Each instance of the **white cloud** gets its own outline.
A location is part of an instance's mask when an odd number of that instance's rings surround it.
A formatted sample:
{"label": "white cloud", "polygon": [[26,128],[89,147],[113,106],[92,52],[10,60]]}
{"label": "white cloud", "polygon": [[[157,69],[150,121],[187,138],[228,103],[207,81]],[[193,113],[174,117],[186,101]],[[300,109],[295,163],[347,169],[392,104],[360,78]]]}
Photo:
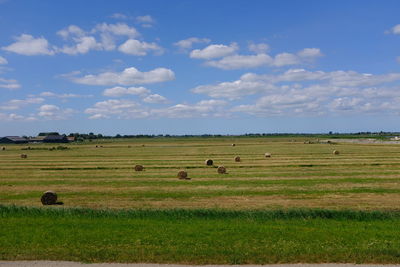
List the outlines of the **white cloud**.
{"label": "white cloud", "polygon": [[46,104],[41,106],[38,110],[38,116],[43,118],[47,120],[64,120],[69,118],[75,111],[71,109],[62,109],[58,106],[49,104]]}
{"label": "white cloud", "polygon": [[227,102],[220,100],[204,100],[194,104],[178,104],[167,108],[161,109],[157,109],[151,110],[151,114],[156,117],[179,118],[185,118],[208,117],[224,117],[228,116],[224,108]]}
{"label": "white cloud", "polygon": [[48,41],[44,38],[43,37],[35,38],[31,35],[25,34],[20,35],[20,36],[15,38],[16,42],[11,44],[11,45],[4,47],[2,47],[3,50],[16,53],[18,54],[31,56],[34,55],[54,55],[55,53],[53,49],[49,47],[49,45]]}
{"label": "white cloud", "polygon": [[152,94],[150,95],[149,95],[143,99],[143,102],[155,104],[167,103],[169,101],[166,98],[158,94]]}
{"label": "white cloud", "polygon": [[235,52],[239,49],[237,43],[233,43],[228,46],[220,44],[210,45],[203,49],[202,50],[198,49],[191,51],[190,56],[191,58],[202,59],[209,59],[222,57],[233,54]]}
{"label": "white cloud", "polygon": [[71,80],[76,83],[90,85],[128,85],[143,84],[156,83],[168,81],[175,79],[174,71],[164,68],[157,68],[148,72],[142,72],[133,67],[127,68],[126,69],[119,73],[117,72],[107,72],[101,73],[97,75],[86,75],[82,77],[70,77]]}
{"label": "white cloud", "polygon": [[4,57],[0,56],[0,65],[4,65],[9,63],[8,62]]}
{"label": "white cloud", "polygon": [[13,113],[9,114],[4,113],[0,113],[0,121],[24,121],[26,122],[35,121],[37,120],[33,115],[25,116]]}
{"label": "white cloud", "polygon": [[396,34],[400,34],[400,24],[398,24],[394,26],[389,30],[385,32],[388,33],[390,33],[398,35]]}
{"label": "white cloud", "polygon": [[300,51],[296,54],[286,53],[282,53],[278,54],[273,58],[264,52],[269,48],[266,44],[250,44],[249,49],[258,53],[255,55],[237,55],[239,54],[225,56],[221,59],[217,60],[210,60],[205,62],[205,65],[227,70],[236,69],[255,68],[263,66],[272,66],[279,67],[291,65],[296,65],[303,64],[308,62],[312,62],[316,58],[322,56],[322,54],[318,48],[306,48]]}
{"label": "white cloud", "polygon": [[277,55],[276,55],[274,59],[273,64],[275,66],[282,67],[280,66],[293,65],[300,64],[300,60],[299,57],[293,54],[289,53],[281,53]]}
{"label": "white cloud", "polygon": [[51,92],[47,91],[39,94],[39,96],[44,97],[53,97],[62,99],[75,98],[84,98],[93,97],[93,95],[83,95],[67,93],[62,94],[58,94]]}
{"label": "white cloud", "polygon": [[104,23],[96,25],[95,29],[92,30],[92,32],[96,32],[96,31],[104,33],[107,33],[118,36],[126,36],[130,38],[135,38],[140,36],[139,32],[133,27],[126,25],[128,24],[123,23],[111,24]]}
{"label": "white cloud", "polygon": [[305,48],[297,53],[298,56],[302,58],[314,58],[318,57],[323,56],[323,55],[320,50],[321,49],[315,48]]}
{"label": "white cloud", "polygon": [[130,19],[130,17],[122,13],[114,13],[109,17],[111,18],[125,20]]}
{"label": "white cloud", "polygon": [[191,49],[193,45],[193,44],[202,43],[207,43],[211,42],[211,40],[207,38],[201,38],[193,37],[186,39],[185,39],[177,42],[173,44],[183,50]]}
{"label": "white cloud", "polygon": [[140,16],[136,17],[136,20],[140,23],[154,23],[155,21],[150,15],[146,15],[144,16]]}
{"label": "white cloud", "polygon": [[108,118],[112,116],[115,116],[120,119],[139,118],[149,117],[149,112],[145,109],[138,103],[134,101],[128,100],[118,100],[113,99],[105,101],[97,102],[94,106],[85,110],[85,114],[93,114],[88,118],[95,119]]}
{"label": "white cloud", "polygon": [[253,44],[253,43],[248,46],[249,51],[253,52],[257,54],[265,54],[269,49],[269,45],[265,43]]}
{"label": "white cloud", "polygon": [[74,38],[76,45],[72,46],[64,46],[64,47],[60,49],[60,51],[66,54],[72,55],[81,54],[85,54],[89,52],[91,50],[99,50],[103,49],[101,44],[97,42],[95,38],[91,36],[82,36],[84,37]]}
{"label": "white cloud", "polygon": [[150,94],[150,90],[149,90],[144,87],[131,87],[127,88],[118,86],[117,87],[109,88],[104,90],[103,93],[104,96],[115,97],[119,97],[127,95],[138,95],[143,96],[149,94]]}
{"label": "white cloud", "polygon": [[149,51],[153,51],[157,54],[161,54],[163,53],[163,49],[159,46],[157,44],[153,43],[142,42],[134,39],[129,39],[124,43],[119,46],[118,50],[123,53],[132,55],[141,56],[145,56],[148,52]]}
{"label": "white cloud", "polygon": [[251,95],[259,93],[272,91],[276,90],[276,86],[271,82],[267,82],[263,79],[259,79],[256,74],[255,77],[251,77],[252,74],[245,74],[238,80],[231,82],[223,82],[218,84],[210,85],[202,85],[190,90],[194,93],[201,94],[205,94],[211,97],[216,98],[224,98],[232,100],[234,99],[238,99],[246,95]]}
{"label": "white cloud", "polygon": [[8,79],[0,78],[0,88],[10,89],[11,90],[20,88],[21,86],[18,82],[17,80],[12,79]]}
{"label": "white cloud", "polygon": [[44,99],[39,97],[28,97],[30,98],[22,99],[13,99],[8,101],[4,103],[0,106],[0,109],[5,110],[16,110],[21,108],[27,105],[34,104],[40,104],[44,102]]}
{"label": "white cloud", "polygon": [[79,27],[75,25],[70,25],[68,27],[57,32],[57,34],[63,38],[63,39],[67,39],[71,37],[82,37],[86,35],[86,32]]}
{"label": "white cloud", "polygon": [[227,70],[232,69],[253,68],[271,64],[273,60],[269,55],[265,54],[258,54],[256,55],[235,55],[227,56],[217,61],[207,61],[205,64],[209,66],[216,67],[221,69],[225,69]]}
{"label": "white cloud", "polygon": [[149,15],[145,15],[143,16],[138,16],[136,17],[136,21],[141,24],[142,27],[149,28],[153,26],[156,22],[154,18]]}

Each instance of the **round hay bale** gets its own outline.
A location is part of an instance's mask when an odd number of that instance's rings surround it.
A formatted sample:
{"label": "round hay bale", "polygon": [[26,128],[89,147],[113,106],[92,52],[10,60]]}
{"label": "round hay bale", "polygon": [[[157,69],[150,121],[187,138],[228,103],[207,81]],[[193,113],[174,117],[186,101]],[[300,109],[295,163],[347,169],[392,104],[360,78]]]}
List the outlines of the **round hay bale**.
{"label": "round hay bale", "polygon": [[339,155],[341,153],[337,150],[333,150],[333,154],[335,155]]}
{"label": "round hay bale", "polygon": [[144,167],[141,165],[135,165],[134,169],[136,170],[134,171],[143,171]]}
{"label": "round hay bale", "polygon": [[271,153],[265,153],[264,155],[266,158],[270,158],[271,157]]}
{"label": "round hay bale", "polygon": [[218,173],[221,174],[225,174],[226,172],[226,168],[223,166],[219,166],[217,170]]}
{"label": "round hay bale", "polygon": [[180,179],[189,179],[188,177],[188,173],[186,171],[182,170],[178,172],[177,177]]}
{"label": "round hay bale", "polygon": [[208,166],[212,166],[213,164],[213,160],[211,159],[207,159],[206,161],[205,159],[205,164]]}
{"label": "round hay bale", "polygon": [[28,158],[27,157],[27,155],[25,154],[21,154],[20,157],[24,159]]}
{"label": "round hay bale", "polygon": [[42,195],[41,200],[42,204],[45,205],[55,205],[57,202],[57,194],[55,192],[51,191],[47,191]]}
{"label": "round hay bale", "polygon": [[230,145],[233,147],[236,146],[234,143]]}
{"label": "round hay bale", "polygon": [[240,156],[236,156],[234,159],[235,162],[241,162],[241,160]]}
{"label": "round hay bale", "polygon": [[2,147],[3,152],[5,150],[7,149],[4,147]]}

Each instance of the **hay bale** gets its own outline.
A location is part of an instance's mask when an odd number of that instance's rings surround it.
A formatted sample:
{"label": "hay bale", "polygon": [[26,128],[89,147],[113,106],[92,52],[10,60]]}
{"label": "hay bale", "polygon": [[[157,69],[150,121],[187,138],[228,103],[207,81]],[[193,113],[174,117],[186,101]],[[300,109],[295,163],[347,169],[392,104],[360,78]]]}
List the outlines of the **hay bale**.
{"label": "hay bale", "polygon": [[236,146],[234,143],[230,145],[233,147]]}
{"label": "hay bale", "polygon": [[41,200],[42,204],[45,205],[53,205],[57,204],[57,194],[55,192],[51,191],[47,191],[42,195]]}
{"label": "hay bale", "polygon": [[20,156],[21,158],[26,159],[27,158],[27,154],[21,154]]}
{"label": "hay bale", "polygon": [[241,160],[240,156],[236,156],[234,159],[235,162],[241,162]]}
{"label": "hay bale", "polygon": [[134,171],[143,171],[144,169],[145,168],[141,165],[135,165],[134,169],[136,170]]}
{"label": "hay bale", "polygon": [[2,147],[3,152],[5,150],[7,149],[4,147]]}
{"label": "hay bale", "polygon": [[266,158],[270,158],[271,157],[271,153],[265,153],[264,155]]}
{"label": "hay bale", "polygon": [[189,178],[188,177],[188,173],[186,171],[182,170],[178,172],[177,177],[180,179],[191,179]]}
{"label": "hay bale", "polygon": [[218,173],[221,174],[225,174],[226,172],[226,168],[223,166],[219,166],[217,170]]}
{"label": "hay bale", "polygon": [[213,160],[211,159],[207,159],[206,161],[205,159],[205,164],[208,166],[212,166],[213,164]]}
{"label": "hay bale", "polygon": [[333,154],[335,155],[339,155],[341,153],[337,150],[333,150]]}

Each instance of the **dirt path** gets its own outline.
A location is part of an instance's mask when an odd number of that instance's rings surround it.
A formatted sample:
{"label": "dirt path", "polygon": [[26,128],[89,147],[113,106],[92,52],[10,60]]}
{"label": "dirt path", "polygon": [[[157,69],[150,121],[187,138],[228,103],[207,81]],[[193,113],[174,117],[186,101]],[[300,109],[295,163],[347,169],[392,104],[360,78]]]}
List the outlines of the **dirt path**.
{"label": "dirt path", "polygon": [[111,263],[89,264],[79,263],[75,262],[59,261],[0,261],[0,266],[3,267],[32,267],[30,266],[39,267],[80,267],[84,266],[89,267],[379,267],[400,267],[400,264],[396,265],[368,264],[304,264],[287,264],[265,265],[188,265],[166,264],[127,264]]}

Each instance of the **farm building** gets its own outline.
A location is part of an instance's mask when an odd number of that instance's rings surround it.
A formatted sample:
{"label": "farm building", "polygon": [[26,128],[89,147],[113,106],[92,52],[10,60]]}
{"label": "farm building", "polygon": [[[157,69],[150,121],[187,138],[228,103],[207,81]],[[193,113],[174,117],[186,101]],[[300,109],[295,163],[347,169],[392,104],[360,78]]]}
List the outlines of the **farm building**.
{"label": "farm building", "polygon": [[44,136],[43,141],[45,143],[68,143],[69,141],[66,135],[49,135],[45,137]]}
{"label": "farm building", "polygon": [[17,144],[28,143],[28,139],[24,138],[25,137],[13,136],[8,136],[0,138],[0,143],[4,143],[13,144],[11,143]]}

